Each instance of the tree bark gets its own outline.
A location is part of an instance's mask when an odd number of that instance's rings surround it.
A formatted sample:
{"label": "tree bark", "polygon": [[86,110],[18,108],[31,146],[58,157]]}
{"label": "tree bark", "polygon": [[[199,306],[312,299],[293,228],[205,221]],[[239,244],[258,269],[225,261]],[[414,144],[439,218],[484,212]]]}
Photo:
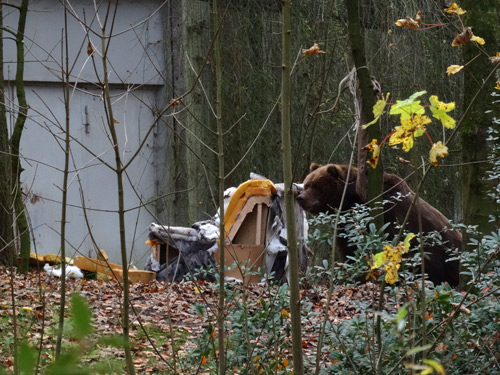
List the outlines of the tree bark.
{"label": "tree bark", "polygon": [[221,26],[219,22],[219,17],[218,0],[213,0],[212,7],[212,24],[214,43],[213,55],[214,59],[216,96],[215,101],[216,129],[218,144],[218,190],[219,222],[219,289],[217,319],[218,339],[218,355],[219,374],[222,375],[226,373],[225,342],[225,272],[225,220],[224,203],[225,171],[224,144],[222,116],[222,66],[220,33],[218,32]]}
{"label": "tree bark", "polygon": [[[464,165],[462,170],[463,184],[463,222],[468,225],[477,225],[479,230],[485,234],[495,229],[495,223],[489,222],[489,215],[496,213],[499,207],[488,195],[493,186],[491,182],[487,180],[487,172],[492,168],[489,163],[476,163],[488,159],[491,148],[487,141],[488,133],[488,127],[493,125],[493,117],[500,118],[500,110],[497,104],[493,104],[494,98],[490,95],[495,85],[495,78],[494,74],[488,82],[483,82],[487,73],[491,71],[494,67],[484,55],[476,59],[464,73],[464,108],[473,103],[462,124],[462,160]],[[485,1],[481,2],[466,0],[461,5],[468,13],[464,16],[466,25],[472,26],[474,34],[485,38],[486,44],[482,47],[489,52],[491,57],[495,55],[495,47],[500,41],[500,29],[497,24],[499,14],[497,1]],[[480,52],[472,42],[464,47],[464,61],[469,61]],[[476,98],[477,90],[481,91]]]}
{"label": "tree bark", "polygon": [[[368,168],[366,163],[367,157],[366,152],[362,149],[373,139],[377,139],[380,143],[381,137],[380,128],[378,124],[373,124],[364,131],[361,127],[373,119],[373,107],[376,103],[376,99],[372,82],[365,55],[365,43],[360,22],[361,18],[358,1],[346,0],[346,5],[348,16],[348,29],[353,59],[359,84],[360,98],[360,112],[358,136],[358,167],[359,171],[356,183],[356,192],[366,201],[371,201],[380,197],[383,185],[383,169],[381,157],[376,169]],[[379,228],[384,222],[381,214],[375,222]]]}
{"label": "tree bark", "polygon": [[[212,99],[210,90],[213,86],[213,78],[209,69],[205,69],[200,78],[205,90],[199,85],[193,88],[191,94],[176,109],[183,109],[177,115],[165,120],[168,126],[166,138],[165,186],[161,187],[160,194],[166,194],[166,203],[162,200],[158,207],[163,224],[190,225],[196,221],[207,218],[206,213],[214,213],[214,207],[207,191],[207,185],[216,179],[207,182],[205,165],[214,170],[217,165],[216,157],[200,140],[214,149],[217,147],[214,135],[211,131],[213,124],[208,100]],[[168,57],[166,66],[168,81],[166,92],[167,102],[190,90],[203,64],[208,63],[205,59],[211,41],[210,28],[210,2],[201,0],[169,2],[167,10],[167,29],[166,34],[169,41],[167,48]]]}
{"label": "tree bark", "polygon": [[[8,265],[13,259],[15,253],[13,225],[12,187],[11,180],[11,162],[9,146],[9,141],[8,126],[6,114],[5,99],[5,91],[6,89],[4,77],[3,38],[0,38],[0,176],[4,176],[0,180],[0,265]],[[3,5],[0,5],[0,29],[3,29]]]}
{"label": "tree bark", "polygon": [[290,303],[292,332],[293,373],[299,375],[304,374],[302,350],[301,319],[301,310],[299,280],[299,254],[296,235],[295,222],[293,188],[293,179],[291,145],[290,127],[291,121],[290,117],[291,109],[291,84],[290,77],[292,64],[291,55],[291,0],[282,0],[282,56],[281,111],[281,128],[284,186],[284,198],[286,210],[287,239],[289,266]]}
{"label": "tree bark", "polygon": [[[125,227],[125,208],[123,179],[125,171],[121,158],[118,137],[115,126],[108,75],[107,54],[109,41],[106,37],[106,24],[104,24],[102,31],[101,42],[102,56],[104,107],[106,114],[106,125],[110,133],[115,159],[115,172],[117,183],[118,207],[119,231],[121,260],[122,266],[122,291],[123,295],[122,306],[122,333],[124,345],[126,368],[128,375],[135,375],[135,368],[132,355],[130,341],[130,321],[129,317],[130,307],[130,282],[128,276],[128,260]],[[119,6],[116,3],[115,7]]]}
{"label": "tree bark", "polygon": [[10,139],[11,165],[11,181],[14,186],[12,188],[15,214],[15,218],[17,233],[20,239],[20,257],[22,261],[19,266],[19,272],[26,273],[29,267],[30,237],[23,198],[23,194],[21,180],[22,167],[21,167],[19,151],[21,138],[27,116],[28,110],[24,86],[24,34],[28,9],[28,0],[23,0],[20,6],[19,11],[18,29],[16,35],[16,41],[17,55],[15,84],[18,103],[18,112],[12,135]]}

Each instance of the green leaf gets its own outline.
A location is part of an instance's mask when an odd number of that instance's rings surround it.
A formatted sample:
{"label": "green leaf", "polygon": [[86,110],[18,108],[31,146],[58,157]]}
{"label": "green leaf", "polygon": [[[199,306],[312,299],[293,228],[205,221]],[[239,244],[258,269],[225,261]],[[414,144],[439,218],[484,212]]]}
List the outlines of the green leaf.
{"label": "green leaf", "polygon": [[401,119],[405,119],[417,114],[425,114],[425,109],[420,103],[420,101],[415,101],[415,99],[421,96],[427,92],[425,91],[421,91],[415,93],[405,100],[401,101],[397,101],[396,104],[391,107],[390,114],[394,115],[401,114]]}
{"label": "green leaf", "polygon": [[77,348],[71,348],[59,357],[50,367],[47,372],[47,375],[83,375],[90,374],[90,369],[78,367],[78,365],[82,352]]}
{"label": "green leaf", "polygon": [[380,252],[376,254],[373,257],[374,262],[373,263],[372,269],[380,268],[385,262],[384,263],[383,256],[384,252]]}
{"label": "green leaf", "polygon": [[98,345],[117,348],[123,348],[125,345],[125,343],[122,335],[115,334],[117,335],[107,335],[99,338],[96,343]]}
{"label": "green leaf", "polygon": [[26,340],[23,340],[19,346],[18,351],[18,362],[19,370],[21,375],[30,375],[35,373],[36,358],[36,354],[35,349],[30,346]]}
{"label": "green leaf", "polygon": [[390,93],[387,93],[385,99],[382,95],[382,99],[378,100],[374,106],[373,108],[374,120],[362,126],[363,129],[365,129],[371,125],[377,122],[380,117],[383,113]]}
{"label": "green leaf", "polygon": [[404,245],[407,250],[411,249],[410,248],[410,242],[414,237],[415,239],[415,234],[411,233],[409,234],[408,234],[404,240]]}
{"label": "green leaf", "polygon": [[83,339],[94,331],[91,325],[91,312],[84,298],[77,294],[73,294],[71,297],[71,320],[72,328],[71,332],[74,337],[78,339]]}
{"label": "green leaf", "polygon": [[414,354],[419,353],[419,352],[424,351],[432,347],[432,344],[426,344],[428,345],[420,346],[416,347],[409,350],[406,354],[406,356],[410,356]]}
{"label": "green leaf", "polygon": [[402,331],[404,329],[405,321],[406,323],[405,319],[408,313],[408,308],[407,310],[406,304],[399,309],[399,310],[396,316],[396,320],[398,331]]}

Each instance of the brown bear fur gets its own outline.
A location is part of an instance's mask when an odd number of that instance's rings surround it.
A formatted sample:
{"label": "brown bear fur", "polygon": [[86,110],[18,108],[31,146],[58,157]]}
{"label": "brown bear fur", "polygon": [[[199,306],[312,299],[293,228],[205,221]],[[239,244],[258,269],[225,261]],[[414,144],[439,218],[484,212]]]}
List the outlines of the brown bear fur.
{"label": "brown bear fur", "polygon": [[[343,211],[353,208],[355,204],[365,204],[357,193],[355,188],[358,171],[354,166],[350,170],[347,165],[330,164],[323,166],[313,163],[310,168],[310,172],[304,181],[304,189],[297,197],[298,202],[304,210],[314,214],[328,211],[332,213],[339,207],[346,182],[347,186],[345,197],[341,210]],[[437,284],[445,281],[455,287],[459,282],[459,261],[446,262],[449,256],[444,248],[460,249],[462,244],[462,237],[461,232],[444,229],[449,222],[444,215],[424,200],[419,198],[418,205],[421,217],[423,233],[434,231],[440,232],[444,245],[426,245],[425,250],[429,255],[425,260],[425,268],[430,280]],[[401,224],[404,219],[414,197],[414,193],[409,187],[404,180],[393,174],[384,173],[384,201],[391,200],[384,204],[384,222]],[[414,208],[404,229],[415,234],[419,233],[418,216],[418,211]],[[340,250],[345,255],[352,255],[354,247],[347,247],[347,241],[338,241]],[[399,229],[396,225],[390,224],[387,230],[392,236],[398,235]],[[390,199],[400,192],[402,196],[399,200]]]}

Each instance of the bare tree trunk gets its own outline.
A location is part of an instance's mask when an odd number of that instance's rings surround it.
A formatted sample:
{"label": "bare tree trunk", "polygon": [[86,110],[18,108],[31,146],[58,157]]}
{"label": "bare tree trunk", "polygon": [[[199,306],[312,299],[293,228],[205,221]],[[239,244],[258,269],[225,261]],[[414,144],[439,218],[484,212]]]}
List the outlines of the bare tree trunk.
{"label": "bare tree trunk", "polygon": [[[13,225],[12,187],[11,180],[11,162],[9,146],[9,141],[8,126],[6,114],[5,99],[5,91],[3,47],[3,38],[0,38],[0,176],[3,176],[0,179],[0,265],[8,265],[11,261],[15,253]],[[0,30],[3,30],[3,5],[0,5]]]}
{"label": "bare tree trunk", "polygon": [[66,300],[66,249],[65,245],[66,237],[67,196],[70,152],[70,82],[68,36],[67,11],[67,3],[65,0],[64,5],[64,34],[62,39],[64,42],[61,49],[61,57],[66,57],[61,61],[62,73],[63,95],[64,99],[65,113],[64,167],[63,174],[62,197],[60,243],[61,265],[61,285],[60,292],[61,296],[59,314],[58,329],[56,343],[56,359],[60,357],[64,325],[64,321]]}
{"label": "bare tree trunk", "polygon": [[222,375],[226,373],[225,344],[224,346],[225,332],[225,273],[224,269],[225,265],[225,234],[224,191],[225,185],[224,152],[222,118],[222,65],[220,35],[218,31],[220,29],[219,18],[218,4],[217,0],[213,0],[212,7],[212,11],[214,46],[213,55],[214,53],[215,75],[216,97],[216,126],[218,145],[218,183],[219,223],[219,231],[220,235],[219,242],[219,293],[217,317],[218,341],[218,354],[219,374]]}
{"label": "bare tree trunk", "polygon": [[287,240],[289,264],[290,306],[291,313],[292,335],[293,373],[300,375],[304,373],[302,350],[301,319],[301,311],[299,281],[299,253],[297,244],[294,208],[293,185],[292,156],[291,151],[290,121],[291,103],[291,86],[290,77],[292,64],[291,53],[291,0],[282,0],[282,74],[281,97],[281,126],[284,184],[284,198],[286,210]]}
{"label": "bare tree trunk", "polygon": [[[374,93],[374,89],[367,64],[365,54],[364,40],[360,23],[361,17],[359,10],[359,2],[352,0],[346,0],[346,6],[348,14],[348,29],[353,59],[359,84],[359,88],[361,99],[359,126],[366,124],[373,118],[373,107],[376,102]],[[381,159],[376,169],[366,167],[366,153],[363,149],[372,139],[376,139],[380,141],[381,134],[378,124],[373,124],[368,129],[364,130],[360,128],[358,135],[358,177],[356,183],[356,190],[359,195],[368,201],[380,196],[383,184],[383,171]],[[378,227],[382,225],[382,216],[379,217]]]}
{"label": "bare tree trunk", "polygon": [[[353,59],[355,65],[361,96],[358,141],[358,175],[356,183],[356,192],[366,201],[370,202],[370,206],[377,200],[382,201],[381,195],[383,187],[383,167],[380,159],[378,167],[374,169],[366,167],[366,153],[363,149],[372,139],[376,139],[380,141],[381,136],[378,124],[371,125],[368,129],[364,130],[361,127],[373,118],[373,107],[376,103],[372,81],[366,61],[364,39],[360,22],[361,18],[358,0],[346,0],[346,5],[348,16],[348,29]],[[376,330],[378,358],[382,350],[381,327],[380,313],[377,317]],[[375,224],[379,229],[383,224],[383,215],[377,215],[374,220]],[[376,371],[377,375],[381,374],[382,367],[378,362]],[[384,282],[380,287],[380,293],[383,292]]]}
{"label": "bare tree trunk", "polygon": [[24,87],[24,34],[28,9],[28,0],[23,0],[19,8],[19,14],[18,29],[15,36],[16,40],[17,55],[15,84],[18,103],[18,111],[13,133],[10,139],[11,165],[11,181],[13,185],[15,217],[17,233],[20,237],[20,255],[22,262],[19,267],[19,272],[26,273],[29,267],[30,238],[23,199],[23,195],[21,183],[21,177],[22,169],[20,161],[19,149],[22,134],[27,117],[28,109]]}
{"label": "bare tree trunk", "polygon": [[[117,182],[118,204],[119,230],[122,270],[122,284],[123,288],[122,313],[122,334],[124,342],[124,347],[126,366],[128,375],[135,375],[135,367],[133,361],[131,350],[129,333],[130,329],[129,313],[130,309],[130,296],[127,248],[126,244],[124,191],[123,180],[125,169],[122,162],[118,138],[116,130],[111,99],[111,90],[108,79],[107,53],[110,39],[105,37],[106,24],[103,25],[101,40],[103,75],[103,91],[105,104],[106,120],[106,124],[111,136],[112,143],[115,159],[115,171]],[[115,12],[118,5],[117,3],[115,6]],[[111,18],[114,20],[116,14]]]}

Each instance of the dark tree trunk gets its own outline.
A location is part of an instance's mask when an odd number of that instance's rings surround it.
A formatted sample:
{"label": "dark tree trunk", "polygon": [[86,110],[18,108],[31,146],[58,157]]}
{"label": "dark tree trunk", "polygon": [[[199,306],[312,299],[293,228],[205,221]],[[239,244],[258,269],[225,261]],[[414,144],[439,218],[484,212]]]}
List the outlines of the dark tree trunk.
{"label": "dark tree trunk", "polygon": [[374,88],[366,60],[363,32],[360,22],[361,18],[358,1],[347,0],[346,5],[348,16],[348,29],[353,59],[359,84],[360,100],[360,112],[358,140],[358,167],[359,171],[356,186],[357,193],[366,200],[370,201],[379,197],[382,191],[383,181],[383,171],[381,159],[376,169],[367,166],[366,162],[367,158],[366,151],[362,150],[372,139],[376,139],[380,142],[381,138],[380,129],[378,124],[374,124],[364,130],[360,127],[373,119],[373,107],[376,102]]}
{"label": "dark tree trunk", "polygon": [[[466,225],[477,225],[480,231],[487,233],[494,229],[495,223],[489,222],[489,215],[494,214],[499,208],[492,199],[487,196],[493,185],[486,180],[487,173],[491,168],[490,163],[480,162],[487,160],[491,149],[487,141],[488,133],[488,127],[493,126],[493,117],[500,118],[500,110],[498,105],[492,102],[496,99],[490,95],[495,85],[495,74],[488,81],[484,82],[487,75],[494,67],[484,55],[473,61],[469,68],[465,69],[464,96],[464,109],[473,103],[466,116],[462,125],[463,192],[463,220]],[[498,1],[481,1],[466,0],[460,5],[468,11],[464,17],[466,25],[471,26],[474,34],[485,38],[486,43],[483,47],[493,56],[500,41],[500,28],[498,24],[499,11],[498,6]],[[480,51],[473,42],[463,47],[465,62],[469,61],[477,55]]]}
{"label": "dark tree trunk", "polygon": [[[15,249],[13,241],[13,212],[11,192],[12,187],[10,181],[10,173],[9,138],[5,104],[5,84],[3,70],[3,37],[0,40],[0,129],[0,176],[2,176],[0,179],[0,265],[5,265],[9,264],[14,254]],[[0,5],[0,29],[3,29],[3,5]]]}

